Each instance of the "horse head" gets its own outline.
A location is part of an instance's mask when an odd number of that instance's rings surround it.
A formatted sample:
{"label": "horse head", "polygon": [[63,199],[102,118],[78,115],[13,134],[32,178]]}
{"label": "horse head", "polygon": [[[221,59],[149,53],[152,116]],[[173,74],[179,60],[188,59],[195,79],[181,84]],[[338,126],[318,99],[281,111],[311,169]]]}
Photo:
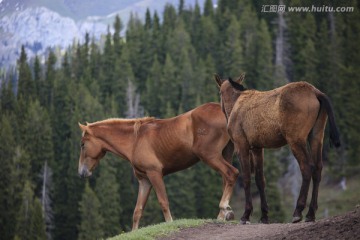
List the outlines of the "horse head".
{"label": "horse head", "polygon": [[96,137],[88,126],[83,125],[79,123],[79,126],[82,131],[81,148],[80,156],[79,161],[78,172],[81,177],[89,177],[92,175],[92,171],[98,164],[101,158],[105,155],[105,151],[102,147],[100,140]]}
{"label": "horse head", "polygon": [[215,80],[220,90],[220,102],[222,110],[224,113],[226,117],[227,120],[237,99],[240,95],[242,90],[243,91],[247,89],[242,85],[242,81],[243,81],[245,77],[245,73],[244,73],[240,75],[240,77],[235,81],[230,78],[226,79],[221,79],[219,75],[217,74],[214,75]]}

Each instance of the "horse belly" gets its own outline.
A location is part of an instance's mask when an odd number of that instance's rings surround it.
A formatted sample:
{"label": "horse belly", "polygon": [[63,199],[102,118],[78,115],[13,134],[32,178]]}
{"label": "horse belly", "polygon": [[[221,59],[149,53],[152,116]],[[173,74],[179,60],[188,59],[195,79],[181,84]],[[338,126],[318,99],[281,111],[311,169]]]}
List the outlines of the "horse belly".
{"label": "horse belly", "polygon": [[183,152],[179,154],[175,153],[170,155],[164,159],[162,160],[163,164],[163,174],[166,175],[175,172],[183,170],[190,167],[195,164],[199,161],[199,158],[195,155],[191,153],[185,153]]}
{"label": "horse belly", "polygon": [[246,132],[248,133],[247,139],[250,145],[250,146],[260,148],[278,148],[285,145],[286,144],[286,140],[281,132],[280,128],[276,124],[270,125],[272,124],[267,124],[265,125],[253,125],[253,129],[254,130]]}

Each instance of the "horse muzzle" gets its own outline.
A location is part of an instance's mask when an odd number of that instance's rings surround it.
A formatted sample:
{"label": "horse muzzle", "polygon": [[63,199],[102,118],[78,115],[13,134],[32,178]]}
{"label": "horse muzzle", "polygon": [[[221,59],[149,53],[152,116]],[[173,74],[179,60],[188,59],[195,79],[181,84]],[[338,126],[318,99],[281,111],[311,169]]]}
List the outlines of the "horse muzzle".
{"label": "horse muzzle", "polygon": [[89,169],[85,166],[82,166],[81,169],[80,167],[78,172],[80,177],[82,178],[86,178],[91,176],[92,174],[92,172],[88,170]]}

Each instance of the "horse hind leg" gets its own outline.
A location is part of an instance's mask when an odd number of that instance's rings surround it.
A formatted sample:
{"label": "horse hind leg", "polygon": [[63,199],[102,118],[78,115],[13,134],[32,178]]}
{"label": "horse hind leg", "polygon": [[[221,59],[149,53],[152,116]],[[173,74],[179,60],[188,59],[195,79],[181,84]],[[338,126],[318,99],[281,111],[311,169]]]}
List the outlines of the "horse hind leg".
{"label": "horse hind leg", "polygon": [[248,145],[247,145],[243,143],[242,144],[238,144],[236,147],[236,152],[240,162],[242,173],[243,182],[245,195],[245,210],[240,220],[240,223],[245,224],[249,224],[250,222],[250,216],[252,213],[253,209],[251,191],[251,162],[250,153]]}
{"label": "horse hind leg", "polygon": [[258,190],[260,195],[261,203],[261,210],[262,214],[260,220],[261,223],[269,224],[268,215],[268,206],[265,193],[265,181],[263,169],[263,158],[264,154],[263,149],[254,149],[251,151],[255,167],[255,179]]}
{"label": "horse hind leg", "polygon": [[144,209],[150,193],[152,187],[151,184],[148,179],[140,179],[138,180],[139,184],[139,187],[137,201],[134,211],[133,216],[133,223],[132,230],[134,230],[138,229],[140,220],[142,216]]}
{"label": "horse hind leg", "polygon": [[312,173],[313,187],[311,201],[309,207],[308,213],[307,213],[305,221],[308,222],[315,221],[315,217],[316,211],[318,207],[318,203],[317,203],[319,187],[321,179],[322,167],[323,169],[322,155],[323,141],[326,122],[326,114],[323,110],[320,114],[312,131],[309,136],[309,144],[310,146],[312,159],[314,160],[314,168]]}
{"label": "horse hind leg", "polygon": [[294,223],[300,222],[302,219],[302,212],[306,206],[306,202],[310,183],[312,175],[312,169],[313,165],[311,161],[310,155],[307,148],[306,141],[306,140],[302,141],[300,140],[294,143],[289,143],[291,149],[293,153],[299,164],[302,176],[302,183],[299,196],[297,202],[292,221]]}
{"label": "horse hind leg", "polygon": [[219,204],[220,211],[217,218],[219,220],[226,220],[226,221],[234,219],[234,214],[229,204],[233,192],[233,188],[239,174],[238,170],[230,164],[230,159],[225,159],[221,156],[216,156],[209,159],[209,154],[199,154],[203,162],[221,174],[223,182],[223,192],[222,197]]}

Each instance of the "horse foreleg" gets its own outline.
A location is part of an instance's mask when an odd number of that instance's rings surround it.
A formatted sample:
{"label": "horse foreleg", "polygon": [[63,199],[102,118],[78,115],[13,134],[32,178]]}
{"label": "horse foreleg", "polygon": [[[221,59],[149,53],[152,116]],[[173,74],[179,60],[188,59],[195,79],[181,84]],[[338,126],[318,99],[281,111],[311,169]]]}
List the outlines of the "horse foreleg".
{"label": "horse foreleg", "polygon": [[251,172],[250,157],[249,148],[245,147],[244,148],[245,144],[241,144],[237,149],[240,149],[240,152],[237,151],[238,155],[240,158],[239,160],[241,165],[243,182],[245,194],[245,201],[246,201],[244,214],[241,218],[240,222],[243,224],[249,224],[250,222],[250,216],[252,213],[253,209],[251,193],[250,184],[251,186]]}
{"label": "horse foreleg", "polygon": [[137,201],[136,206],[134,210],[133,217],[133,223],[132,230],[134,230],[138,229],[139,223],[142,216],[143,212],[144,209],[149,196],[150,191],[152,187],[151,184],[148,179],[139,179],[139,187]]}
{"label": "horse foreleg", "polygon": [[170,213],[169,203],[168,199],[164,182],[161,173],[156,171],[150,171],[152,172],[147,172],[147,175],[156,193],[158,201],[162,210],[164,217],[166,222],[171,222],[172,220],[171,211]]}
{"label": "horse foreleg", "polygon": [[261,209],[262,213],[260,221],[262,223],[269,223],[268,218],[268,206],[265,193],[265,181],[263,169],[263,161],[264,153],[263,149],[254,149],[251,151],[255,167],[255,179],[257,187],[259,191],[261,202]]}
{"label": "horse foreleg", "polygon": [[302,219],[302,212],[306,206],[306,202],[310,183],[312,175],[312,171],[310,161],[311,163],[311,160],[307,149],[306,142],[301,143],[297,142],[298,143],[290,144],[290,147],[293,153],[299,164],[302,176],[302,183],[299,196],[298,198],[296,207],[293,216],[292,222],[295,223],[300,222]]}

